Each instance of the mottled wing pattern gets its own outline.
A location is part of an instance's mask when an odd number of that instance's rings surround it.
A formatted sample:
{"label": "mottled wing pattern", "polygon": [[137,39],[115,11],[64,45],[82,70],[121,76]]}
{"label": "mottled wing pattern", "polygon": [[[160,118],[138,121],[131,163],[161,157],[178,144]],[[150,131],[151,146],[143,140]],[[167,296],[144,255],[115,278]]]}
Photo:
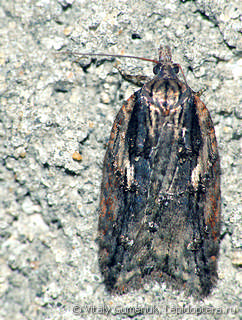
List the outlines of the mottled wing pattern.
{"label": "mottled wing pattern", "polygon": [[217,278],[216,267],[219,247],[220,213],[219,159],[213,125],[208,111],[197,95],[184,83],[176,77],[169,59],[167,68],[162,65],[158,74],[127,100],[119,112],[114,122],[105,158],[101,191],[99,225],[99,254],[100,266],[107,289],[113,293],[127,291],[131,288],[136,289],[149,279],[160,282],[165,281],[176,288],[184,288],[187,293],[198,297],[208,295]]}

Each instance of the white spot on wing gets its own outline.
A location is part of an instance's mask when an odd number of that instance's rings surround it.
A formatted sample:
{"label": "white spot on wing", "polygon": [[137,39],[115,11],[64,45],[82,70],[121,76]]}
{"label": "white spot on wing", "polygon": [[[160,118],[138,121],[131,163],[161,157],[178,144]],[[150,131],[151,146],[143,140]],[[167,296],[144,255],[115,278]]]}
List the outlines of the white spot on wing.
{"label": "white spot on wing", "polygon": [[130,188],[134,180],[134,166],[129,164],[131,163],[128,161],[127,160],[126,167],[127,183],[128,187]]}
{"label": "white spot on wing", "polygon": [[198,188],[199,183],[200,179],[201,167],[200,161],[199,160],[197,166],[193,169],[191,177],[191,182],[194,189],[195,190],[199,189]]}

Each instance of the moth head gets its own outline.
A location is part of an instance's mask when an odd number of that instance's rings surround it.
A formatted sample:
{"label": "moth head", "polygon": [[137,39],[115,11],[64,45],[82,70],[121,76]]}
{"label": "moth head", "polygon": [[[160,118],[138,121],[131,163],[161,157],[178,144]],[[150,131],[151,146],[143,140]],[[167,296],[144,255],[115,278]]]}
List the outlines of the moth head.
{"label": "moth head", "polygon": [[167,74],[175,76],[179,73],[180,66],[178,64],[172,63],[163,63],[159,62],[159,63],[155,65],[153,69],[153,73],[156,75],[160,75],[161,77],[167,75]]}

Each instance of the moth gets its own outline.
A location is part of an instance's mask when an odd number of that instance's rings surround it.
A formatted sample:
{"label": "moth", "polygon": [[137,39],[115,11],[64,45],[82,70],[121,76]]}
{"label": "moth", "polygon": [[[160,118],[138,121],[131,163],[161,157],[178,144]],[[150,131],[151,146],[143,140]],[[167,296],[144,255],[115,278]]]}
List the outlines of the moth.
{"label": "moth", "polygon": [[139,289],[148,281],[164,282],[176,289],[183,289],[187,295],[193,295],[198,298],[209,294],[217,279],[217,262],[219,250],[220,226],[220,164],[214,128],[209,112],[197,93],[192,90],[185,81],[179,79],[178,74],[181,69],[179,65],[173,62],[170,48],[161,46],[159,50],[159,59],[153,69],[154,75],[152,79],[141,77],[144,83],[141,89],[137,91],[123,104],[114,121],[104,161],[101,188],[98,231],[99,247],[99,265],[107,289],[111,294],[124,293],[130,290]]}

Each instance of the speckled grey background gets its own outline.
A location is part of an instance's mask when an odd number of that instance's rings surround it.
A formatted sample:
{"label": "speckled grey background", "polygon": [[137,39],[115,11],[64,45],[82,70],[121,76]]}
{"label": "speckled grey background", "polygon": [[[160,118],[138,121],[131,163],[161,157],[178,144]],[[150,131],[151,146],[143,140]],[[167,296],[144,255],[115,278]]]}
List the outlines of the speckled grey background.
{"label": "speckled grey background", "polygon": [[[0,177],[0,225],[1,245],[0,268],[0,319],[107,319],[101,307],[111,308],[109,317],[117,319],[132,317],[136,319],[239,319],[239,304],[242,299],[241,244],[241,125],[242,27],[241,0],[158,1],[131,1],[43,0],[0,0],[0,152],[1,156]],[[223,220],[221,248],[218,270],[219,280],[211,295],[203,301],[197,302],[166,287],[151,283],[142,290],[113,298],[106,293],[98,267],[96,242],[98,213],[97,213],[102,163],[113,120],[123,101],[137,88],[123,81],[114,66],[114,61],[108,58],[80,59],[61,51],[96,52],[131,54],[157,59],[157,49],[160,44],[171,45],[174,61],[181,64],[189,84],[194,90],[207,89],[202,98],[211,113],[215,126],[221,158],[222,174],[222,214]],[[151,75],[153,65],[137,60],[119,59],[121,68],[129,73]],[[153,306],[154,315],[134,314],[128,310],[120,308]],[[176,315],[180,307],[204,307],[208,306],[221,309],[207,309],[197,317],[192,310]],[[79,160],[73,160],[73,152],[78,152]],[[220,314],[222,308],[228,308],[228,314]],[[157,315],[157,309],[164,315]],[[88,310],[84,307],[94,307]]]}

